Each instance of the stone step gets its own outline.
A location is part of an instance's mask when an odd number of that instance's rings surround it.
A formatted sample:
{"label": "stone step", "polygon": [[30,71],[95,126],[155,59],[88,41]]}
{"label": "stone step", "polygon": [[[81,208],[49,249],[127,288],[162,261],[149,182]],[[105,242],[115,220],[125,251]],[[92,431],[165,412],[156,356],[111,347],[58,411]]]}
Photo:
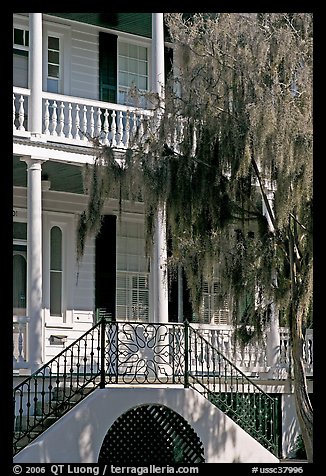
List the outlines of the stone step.
{"label": "stone step", "polygon": [[[66,412],[89,394],[94,388],[94,386],[81,388],[69,398],[71,399],[65,400],[68,394],[66,389],[61,389],[62,391],[57,393],[56,398],[49,402],[44,402],[42,407],[38,408],[37,415],[33,415],[16,417],[14,437],[16,440],[16,449],[19,451],[25,447],[62,416]],[[34,427],[26,433],[27,429],[32,426]]]}

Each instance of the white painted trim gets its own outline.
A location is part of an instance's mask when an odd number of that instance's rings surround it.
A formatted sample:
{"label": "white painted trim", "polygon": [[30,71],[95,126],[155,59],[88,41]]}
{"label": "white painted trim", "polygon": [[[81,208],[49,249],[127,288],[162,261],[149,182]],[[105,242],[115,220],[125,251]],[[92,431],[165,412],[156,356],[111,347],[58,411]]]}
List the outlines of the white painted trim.
{"label": "white painted trim", "polygon": [[[73,214],[43,211],[43,305],[45,322],[46,326],[71,326],[72,320],[73,294],[73,284],[74,262],[75,251],[73,246],[75,242],[74,237],[75,237],[74,218]],[[62,255],[63,259],[62,268],[62,317],[50,316],[50,234],[52,226],[58,226],[62,232]]]}
{"label": "white painted trim", "polygon": [[[28,209],[24,208],[13,206],[13,211],[17,213],[13,216],[13,221],[16,222],[23,222],[27,223],[27,210]],[[26,188],[25,189],[26,191]]]}
{"label": "white painted trim", "polygon": [[59,89],[58,94],[70,95],[71,71],[71,27],[60,25],[54,22],[49,22],[43,21],[43,91],[47,91],[47,81],[48,59],[48,36],[56,37],[60,39],[59,64],[60,68]]}
{"label": "white painted trim", "polygon": [[81,154],[77,152],[68,151],[52,149],[44,147],[35,146],[32,144],[19,144],[14,142],[13,147],[13,155],[28,155],[32,156],[36,158],[44,159],[45,155],[49,160],[65,161],[67,163],[76,164],[80,164],[93,163],[96,157],[95,153],[93,154]]}

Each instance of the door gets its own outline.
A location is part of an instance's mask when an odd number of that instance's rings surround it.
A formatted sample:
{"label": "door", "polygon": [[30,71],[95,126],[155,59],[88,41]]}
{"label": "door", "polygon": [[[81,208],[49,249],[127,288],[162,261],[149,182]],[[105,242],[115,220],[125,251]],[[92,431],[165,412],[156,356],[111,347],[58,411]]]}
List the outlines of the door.
{"label": "door", "polygon": [[115,215],[104,215],[101,228],[96,240],[95,275],[95,305],[97,310],[100,310],[100,314],[109,317],[114,320],[116,315],[115,309],[116,305],[116,217]]}

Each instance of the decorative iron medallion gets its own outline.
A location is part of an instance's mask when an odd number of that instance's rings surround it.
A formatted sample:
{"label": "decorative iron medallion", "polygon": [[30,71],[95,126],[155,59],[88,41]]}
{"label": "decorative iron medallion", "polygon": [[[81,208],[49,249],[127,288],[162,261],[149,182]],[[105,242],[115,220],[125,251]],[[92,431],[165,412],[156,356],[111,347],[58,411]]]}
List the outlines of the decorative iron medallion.
{"label": "decorative iron medallion", "polygon": [[98,463],[121,464],[125,465],[132,464],[136,465],[153,464],[159,464],[163,465],[179,463],[204,463],[204,449],[201,440],[186,420],[180,415],[166,406],[155,404],[138,406],[126,412],[117,419],[108,431],[104,439],[99,456]]}

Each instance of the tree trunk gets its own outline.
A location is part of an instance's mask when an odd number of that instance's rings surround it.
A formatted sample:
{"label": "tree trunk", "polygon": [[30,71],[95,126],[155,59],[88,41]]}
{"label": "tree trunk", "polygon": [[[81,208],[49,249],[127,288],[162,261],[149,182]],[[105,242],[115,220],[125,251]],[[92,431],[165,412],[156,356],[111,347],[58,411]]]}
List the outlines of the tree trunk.
{"label": "tree trunk", "polygon": [[294,392],[296,411],[305,448],[307,457],[309,463],[313,462],[313,411],[308,392],[306,381],[303,359],[303,346],[304,342],[302,332],[295,315],[293,317],[291,328],[292,355],[293,365]]}
{"label": "tree trunk", "polygon": [[296,408],[296,412],[304,444],[309,464],[313,461],[313,409],[309,397],[303,360],[303,351],[304,339],[302,329],[302,314],[299,309],[299,296],[296,272],[296,266],[294,256],[294,239],[290,224],[288,232],[289,244],[290,278],[291,288],[290,321],[290,339],[292,352],[294,391],[295,404]]}

